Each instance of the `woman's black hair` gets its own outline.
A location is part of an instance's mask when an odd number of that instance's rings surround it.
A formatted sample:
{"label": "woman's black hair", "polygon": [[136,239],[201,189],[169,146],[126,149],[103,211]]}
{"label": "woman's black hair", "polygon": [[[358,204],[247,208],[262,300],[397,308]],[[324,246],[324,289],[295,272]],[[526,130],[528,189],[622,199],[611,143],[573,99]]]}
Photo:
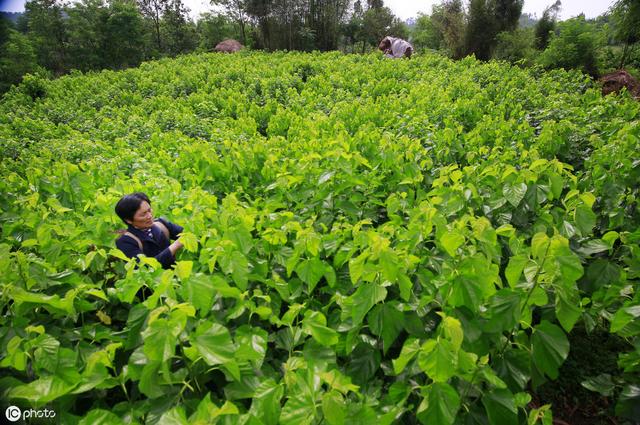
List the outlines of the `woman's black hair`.
{"label": "woman's black hair", "polygon": [[127,195],[123,196],[118,202],[115,207],[115,211],[118,216],[127,224],[129,224],[127,220],[132,220],[137,210],[139,209],[142,202],[145,201],[150,204],[152,203],[146,194],[141,192],[137,192]]}

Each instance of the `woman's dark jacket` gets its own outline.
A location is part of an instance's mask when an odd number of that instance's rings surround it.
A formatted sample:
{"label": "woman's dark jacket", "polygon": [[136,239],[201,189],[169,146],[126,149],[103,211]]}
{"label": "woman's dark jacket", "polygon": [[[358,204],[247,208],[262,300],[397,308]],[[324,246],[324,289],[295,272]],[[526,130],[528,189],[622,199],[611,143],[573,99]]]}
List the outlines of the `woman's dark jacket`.
{"label": "woman's dark jacket", "polygon": [[141,251],[137,241],[127,235],[123,235],[116,240],[116,245],[128,258],[135,258],[140,254],[144,253],[147,257],[153,257],[160,262],[163,268],[168,269],[175,263],[175,259],[169,248],[170,240],[175,240],[184,228],[171,222],[162,218],[154,221],[159,221],[165,225],[169,231],[169,239],[165,235],[159,226],[154,225],[151,229],[151,238],[145,231],[137,229],[131,225],[128,226],[127,231],[139,238],[142,243],[143,248]]}

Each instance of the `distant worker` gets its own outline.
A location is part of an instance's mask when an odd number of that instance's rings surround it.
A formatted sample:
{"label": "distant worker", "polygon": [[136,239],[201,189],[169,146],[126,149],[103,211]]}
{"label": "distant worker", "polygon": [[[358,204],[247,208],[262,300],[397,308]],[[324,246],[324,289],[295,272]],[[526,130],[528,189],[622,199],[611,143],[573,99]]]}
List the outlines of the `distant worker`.
{"label": "distant worker", "polygon": [[385,57],[392,58],[401,58],[403,57],[410,58],[413,52],[413,46],[408,42],[402,39],[388,36],[384,37],[379,45],[379,49],[385,53]]}
{"label": "distant worker", "polygon": [[[145,193],[137,192],[122,197],[115,206],[115,212],[129,227],[124,231],[120,231],[121,235],[116,241],[116,245],[128,258],[135,258],[141,254],[154,258],[159,261],[163,268],[168,269],[175,263],[175,255],[183,246],[178,237],[183,228],[164,219],[154,220],[149,198]],[[172,244],[169,240],[175,240]]]}

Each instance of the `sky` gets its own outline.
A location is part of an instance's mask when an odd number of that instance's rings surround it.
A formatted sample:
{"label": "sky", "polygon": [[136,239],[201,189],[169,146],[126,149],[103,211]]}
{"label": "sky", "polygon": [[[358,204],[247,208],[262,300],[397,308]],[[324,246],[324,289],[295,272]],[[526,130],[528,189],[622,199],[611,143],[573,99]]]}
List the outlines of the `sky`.
{"label": "sky", "polygon": [[[576,16],[584,12],[587,18],[593,18],[600,15],[606,11],[615,0],[562,0],[562,7],[559,17],[562,20]],[[384,2],[394,13],[394,14],[404,20],[417,16],[418,12],[430,14],[432,5],[440,3],[442,0],[387,0]],[[542,14],[543,10],[554,2],[554,0],[525,0],[523,9],[523,13],[535,14],[539,18]],[[211,7],[207,0],[183,0],[187,7],[191,9],[191,16],[195,18],[202,12],[210,11]],[[0,0],[0,11],[23,11],[25,0]]]}
{"label": "sky", "polygon": [[[562,8],[559,17],[562,20],[576,16],[584,12],[587,18],[593,18],[602,14],[610,7],[614,0],[562,0]],[[442,0],[388,0],[384,2],[395,14],[404,20],[417,16],[419,11],[430,15],[432,4],[439,4]],[[541,17],[543,10],[550,5],[556,0],[525,0],[523,9],[523,13],[535,14],[537,17]]]}

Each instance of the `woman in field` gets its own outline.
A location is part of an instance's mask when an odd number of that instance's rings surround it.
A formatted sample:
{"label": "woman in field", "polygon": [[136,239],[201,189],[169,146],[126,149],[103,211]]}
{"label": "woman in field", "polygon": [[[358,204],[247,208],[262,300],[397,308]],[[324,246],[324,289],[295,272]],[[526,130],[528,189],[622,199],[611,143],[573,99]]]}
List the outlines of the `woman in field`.
{"label": "woman in field", "polygon": [[116,245],[128,258],[135,258],[141,254],[156,258],[165,270],[175,263],[175,255],[183,246],[178,237],[184,228],[161,218],[154,221],[150,200],[146,194],[137,192],[122,197],[115,206],[115,213],[129,226],[116,241]]}
{"label": "woman in field", "polygon": [[413,46],[408,42],[402,39],[388,36],[383,38],[379,44],[379,50],[384,51],[385,57],[394,58],[401,58],[405,57],[410,58],[413,52]]}

